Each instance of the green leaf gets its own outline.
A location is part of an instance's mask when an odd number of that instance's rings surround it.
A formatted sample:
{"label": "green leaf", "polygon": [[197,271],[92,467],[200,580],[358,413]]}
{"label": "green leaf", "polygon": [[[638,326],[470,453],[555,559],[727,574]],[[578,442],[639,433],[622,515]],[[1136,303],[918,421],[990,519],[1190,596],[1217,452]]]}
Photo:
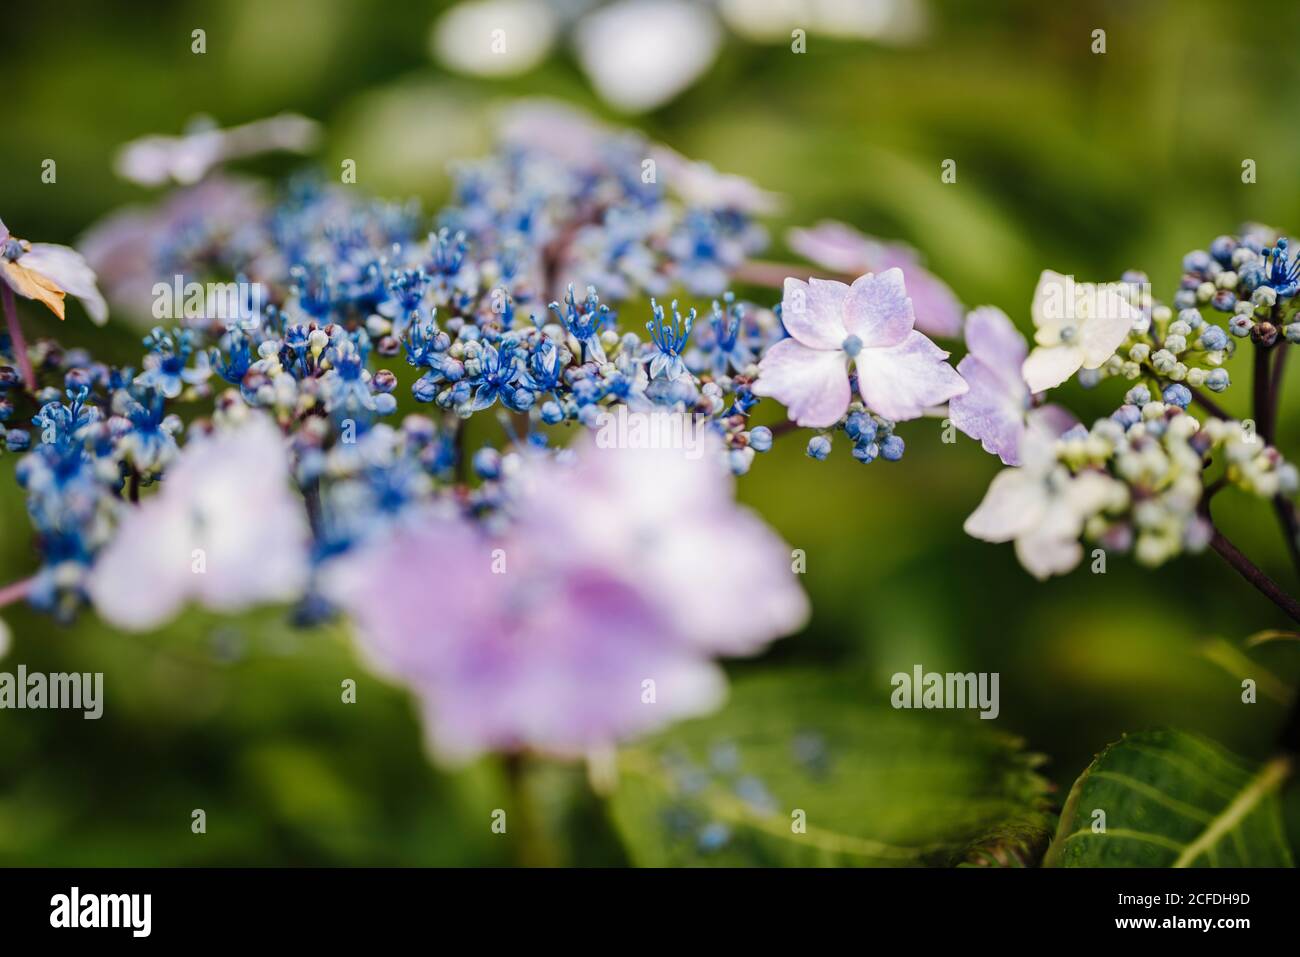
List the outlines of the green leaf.
{"label": "green leaf", "polygon": [[[970,713],[896,710],[864,702],[884,699],[868,682],[786,673],[737,680],[729,704],[716,716],[681,724],[650,743],[625,749],[619,755],[619,782],[611,800],[612,817],[634,863],[646,866],[719,865],[917,866],[962,864],[1019,865],[1037,862],[1047,845],[1053,823],[1046,781],[1035,771],[1042,758],[1022,751],[1020,741],[996,731]],[[799,833],[799,811],[806,827]]]}
{"label": "green leaf", "polygon": [[[1293,866],[1293,858],[1282,831],[1279,792],[1292,770],[1291,760],[1282,756],[1254,766],[1204,738],[1181,731],[1159,730],[1127,735],[1104,750],[1074,784],[1062,813],[1060,825],[1044,862],[1047,866],[1228,866]],[[1093,830],[1103,810],[1105,830]]]}

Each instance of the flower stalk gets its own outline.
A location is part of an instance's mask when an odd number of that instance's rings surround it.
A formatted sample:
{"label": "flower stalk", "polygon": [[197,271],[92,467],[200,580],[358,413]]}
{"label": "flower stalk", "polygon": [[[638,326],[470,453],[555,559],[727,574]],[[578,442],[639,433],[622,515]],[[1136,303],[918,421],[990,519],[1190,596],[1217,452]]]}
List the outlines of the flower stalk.
{"label": "flower stalk", "polygon": [[11,340],[13,353],[27,390],[34,393],[37,386],[35,374],[31,362],[26,341],[18,317],[12,289],[5,282],[0,282],[0,299],[5,315],[7,330]]}

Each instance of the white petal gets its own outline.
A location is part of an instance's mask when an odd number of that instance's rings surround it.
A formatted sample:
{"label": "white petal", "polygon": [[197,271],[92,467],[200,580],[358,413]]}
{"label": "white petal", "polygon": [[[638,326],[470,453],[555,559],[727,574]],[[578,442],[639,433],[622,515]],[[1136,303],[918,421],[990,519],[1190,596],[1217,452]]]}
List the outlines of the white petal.
{"label": "white petal", "polygon": [[1044,270],[1040,275],[1034,294],[1031,306],[1031,317],[1035,329],[1054,330],[1070,319],[1073,303],[1069,301],[1074,284],[1072,278],[1050,270]]}
{"label": "white petal", "polygon": [[458,72],[487,76],[506,76],[525,72],[541,62],[549,51],[557,31],[556,17],[545,3],[535,0],[478,0],[456,4],[441,16],[434,29],[433,48],[441,62]]}
{"label": "white petal", "polygon": [[1038,476],[1019,468],[1005,468],[995,476],[978,508],[966,519],[963,528],[966,533],[981,540],[997,543],[1009,541],[1023,534],[1039,520],[1047,505],[1048,499],[1046,487]]}
{"label": "white petal", "polygon": [[1077,346],[1036,346],[1024,362],[1021,369],[1024,380],[1030,391],[1035,393],[1042,392],[1062,384],[1081,368],[1084,358],[1083,350]]}
{"label": "white petal", "polygon": [[1084,368],[1097,369],[1110,358],[1123,342],[1133,327],[1134,322],[1140,318],[1140,313],[1110,285],[1102,285],[1095,290],[1091,302],[1092,314],[1081,325],[1081,343],[1084,354]]}
{"label": "white petal", "polygon": [[1079,513],[1062,497],[1056,497],[1041,513],[1038,520],[1016,539],[1016,554],[1023,567],[1040,580],[1072,570],[1081,560],[1083,551],[1078,539],[1083,527],[1083,521]]}
{"label": "white petal", "polygon": [[667,102],[695,81],[712,63],[721,41],[718,24],[707,8],[682,0],[624,0],[596,10],[582,19],[575,28],[574,42],[579,63],[603,99],[620,109],[637,113]]}
{"label": "white petal", "polygon": [[108,313],[107,305],[96,285],[96,275],[81,254],[69,247],[44,243],[35,243],[20,259],[21,265],[54,281],[67,293],[79,299],[95,324],[102,325],[106,322]]}

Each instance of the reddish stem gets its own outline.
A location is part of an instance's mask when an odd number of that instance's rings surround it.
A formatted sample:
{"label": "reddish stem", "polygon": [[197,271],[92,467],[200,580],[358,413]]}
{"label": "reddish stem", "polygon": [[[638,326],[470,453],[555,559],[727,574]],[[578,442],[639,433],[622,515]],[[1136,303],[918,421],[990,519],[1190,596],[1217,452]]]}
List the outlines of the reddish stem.
{"label": "reddish stem", "polygon": [[36,390],[36,377],[31,363],[27,345],[18,317],[12,289],[4,281],[0,279],[0,301],[3,305],[8,331],[12,344],[12,348],[27,390],[34,394]]}
{"label": "reddish stem", "polygon": [[846,274],[818,270],[811,266],[759,260],[748,260],[740,265],[734,272],[732,278],[738,281],[774,289],[782,289],[786,277],[801,278],[816,277],[851,283],[858,277]]}
{"label": "reddish stem", "polygon": [[34,578],[28,578],[0,587],[0,608],[17,602],[26,598],[29,593],[34,582]]}
{"label": "reddish stem", "polygon": [[1300,604],[1283,590],[1270,578],[1252,562],[1216,528],[1211,539],[1211,547],[1232,567],[1245,579],[1296,622],[1300,622]]}

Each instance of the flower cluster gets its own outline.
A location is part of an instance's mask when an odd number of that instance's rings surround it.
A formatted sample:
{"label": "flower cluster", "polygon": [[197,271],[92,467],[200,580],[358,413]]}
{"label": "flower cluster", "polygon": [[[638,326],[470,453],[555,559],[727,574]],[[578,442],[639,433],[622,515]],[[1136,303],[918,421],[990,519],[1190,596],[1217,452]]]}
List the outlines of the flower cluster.
{"label": "flower cluster", "polygon": [[[1172,308],[1154,299],[1142,273],[1127,273],[1118,284],[1089,284],[1046,270],[1039,281],[1031,311],[1036,333],[1032,352],[1005,315],[989,307],[971,313],[966,322],[967,355],[957,367],[971,388],[950,402],[951,422],[1012,467],[998,475],[965,528],[972,536],[994,542],[1014,541],[1020,562],[1039,578],[1070,571],[1082,558],[1081,538],[1154,567],[1181,553],[1200,551],[1214,539],[1208,504],[1220,488],[1230,485],[1263,499],[1294,495],[1300,485],[1297,472],[1256,430],[1261,423],[1232,421],[1198,389],[1223,392],[1231,382],[1223,364],[1236,350],[1234,339],[1249,336],[1262,361],[1279,342],[1278,330],[1296,327],[1289,302],[1297,292],[1286,238],[1276,239],[1261,227],[1250,227],[1240,237],[1220,236],[1207,251],[1193,251],[1184,258],[1184,276]],[[1044,393],[1076,373],[1085,386],[1116,376],[1135,381],[1114,413],[1085,430],[1062,408],[1044,404]],[[1270,415],[1272,381],[1264,380],[1257,394],[1257,415]],[[1213,413],[1203,423],[1188,411],[1195,400]],[[1233,315],[1226,328],[1212,321],[1214,312]]]}
{"label": "flower cluster", "polygon": [[[290,605],[302,625],[346,614],[371,664],[419,696],[435,751],[454,760],[501,748],[579,755],[717,705],[724,687],[715,658],[754,654],[801,625],[809,611],[783,542],[734,500],[733,482],[786,430],[808,427],[807,455],[824,460],[841,433],[861,463],[904,456],[903,421],[944,417],[1007,465],[965,527],[978,538],[1014,542],[1022,563],[1040,578],[1075,567],[1086,539],[1153,565],[1210,542],[1206,472],[1262,498],[1294,493],[1297,471],[1242,423],[1197,420],[1187,410],[1200,388],[1223,391],[1236,334],[1267,350],[1291,339],[1299,271],[1286,242],[1254,229],[1189,256],[1173,309],[1153,300],[1141,276],[1095,285],[1045,271],[1032,301],[1033,348],[1000,309],[982,306],[963,319],[956,297],[907,250],[830,222],[791,234],[791,246],[851,282],[783,275],[782,301],[772,309],[731,294],[766,237],[752,217],[774,208],[774,196],[634,135],[621,135],[573,113],[533,104],[507,114],[496,154],[457,169],[453,202],[428,226],[416,206],[375,201],[309,178],[293,179],[279,197],[214,172],[149,211],[116,215],[90,234],[85,254],[13,240],[0,225],[0,277],[8,330],[0,372],[0,410],[44,563],[23,591],[33,604],[66,618],[87,602],[119,628],[156,628],[191,602],[226,612],[265,602]],[[150,316],[139,368],[114,368],[43,338],[28,348],[10,301],[13,291],[60,311],[67,291],[102,319],[93,265],[119,308]],[[1135,381],[1117,412],[1086,430],[1044,394],[1077,374],[1088,384],[1116,374]],[[968,351],[956,368],[930,337],[962,333]],[[789,421],[758,426],[752,416],[765,397],[782,403]],[[1202,310],[1234,314],[1227,331]]]}
{"label": "flower cluster", "polygon": [[1283,461],[1279,453],[1235,422],[1212,419],[1203,425],[1178,405],[1152,399],[1144,385],[1131,390],[1124,405],[1089,429],[1077,425],[1055,439],[1045,431],[1033,432],[1020,449],[1025,462],[998,475],[978,509],[966,520],[967,533],[991,542],[1015,541],[1018,558],[1038,578],[1068,572],[1082,559],[1081,537],[1111,552],[1132,555],[1142,564],[1155,567],[1180,554],[1204,549],[1212,537],[1203,472],[1215,458],[1224,460],[1223,481],[1264,499],[1296,492],[1300,485],[1296,467]]}

